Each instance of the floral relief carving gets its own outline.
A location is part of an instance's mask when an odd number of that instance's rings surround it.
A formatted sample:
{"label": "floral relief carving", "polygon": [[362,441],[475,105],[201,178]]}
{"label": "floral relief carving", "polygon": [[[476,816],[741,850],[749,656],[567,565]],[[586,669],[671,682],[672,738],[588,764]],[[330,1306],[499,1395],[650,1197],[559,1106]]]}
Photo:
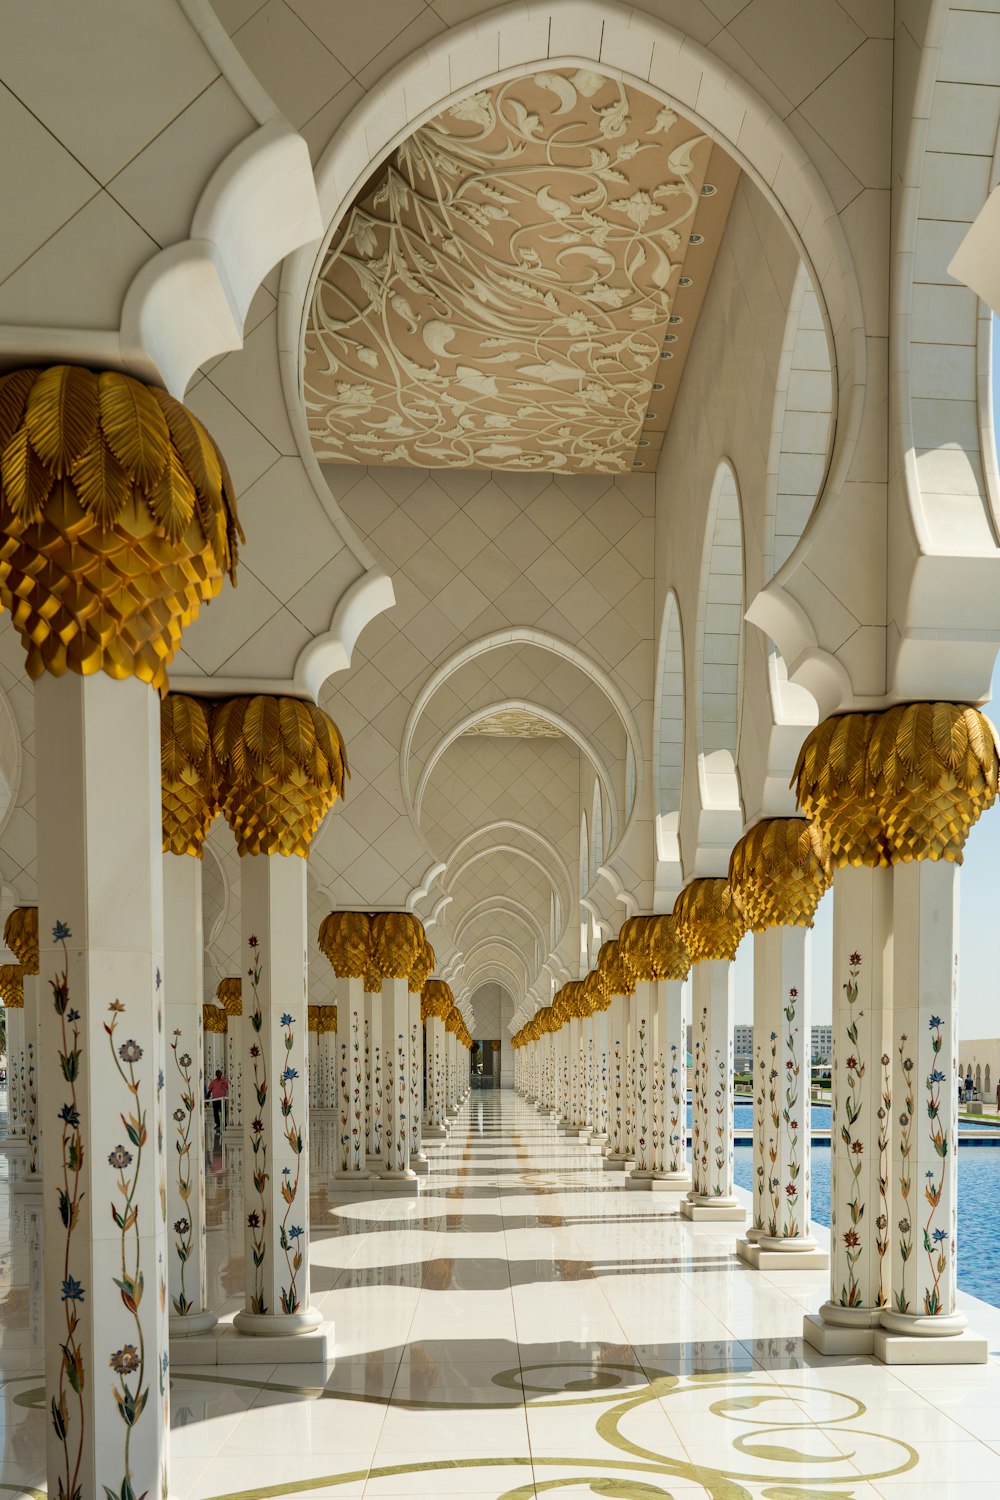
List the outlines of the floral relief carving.
{"label": "floral relief carving", "polygon": [[786,1215],[781,1232],[784,1238],[796,1238],[805,1231],[804,1214],[800,1211],[804,1206],[800,1199],[801,1152],[800,1115],[808,1115],[808,1096],[801,1098],[801,1065],[798,1044],[798,989],[791,986],[783,1012],[786,1024],[785,1039],[785,1090],[781,1115],[785,1133],[785,1153],[783,1189]]}
{"label": "floral relief carving", "polygon": [[251,1313],[268,1313],[264,1291],[264,1269],[267,1252],[267,1184],[271,1178],[268,1168],[268,1143],[264,1120],[268,1095],[267,1063],[259,1040],[263,1026],[263,1015],[259,997],[261,970],[258,939],[252,935],[248,941],[251,952],[251,965],[247,973],[251,983],[252,1002],[249,1017],[252,1034],[249,1055],[252,1069],[255,1105],[250,1130],[250,1143],[253,1156],[252,1171],[253,1193],[246,1214],[254,1273],[250,1305]]}
{"label": "floral relief carving", "polygon": [[932,1168],[926,1169],[924,1194],[929,1210],[923,1229],[923,1248],[927,1258],[927,1279],[923,1292],[923,1310],[926,1315],[935,1316],[951,1309],[943,1306],[940,1288],[941,1279],[948,1265],[949,1230],[936,1221],[944,1190],[949,1150],[948,1134],[942,1120],[942,1085],[949,1081],[939,1065],[943,1042],[944,1022],[934,1014],[929,1021],[931,1036],[932,1065],[925,1081],[925,1103],[930,1144],[940,1163],[937,1172]]}
{"label": "floral relief carving", "polygon": [[[313,296],[306,342],[304,385],[311,437],[319,457],[365,463],[629,472],[641,440],[653,467],[691,333],[673,334],[670,320],[684,324],[685,260],[696,219],[711,241],[698,254],[698,275],[707,280],[735,179],[699,128],[620,81],[584,69],[523,75],[457,101],[403,141],[346,215],[331,245]],[[654,385],[662,396],[651,437],[642,435]],[[701,193],[711,163],[710,196]]]}
{"label": "floral relief carving", "polygon": [[299,1308],[297,1277],[303,1261],[301,1241],[305,1232],[303,1226],[289,1223],[299,1187],[304,1138],[295,1118],[295,1085],[298,1078],[297,1070],[290,1065],[288,1058],[294,1045],[294,1032],[295,1018],[285,1011],[280,1018],[286,1060],[281,1075],[282,1092],[280,1106],[285,1137],[295,1163],[294,1174],[287,1164],[282,1168],[281,1194],[285,1207],[279,1230],[279,1243],[285,1259],[289,1280],[280,1290],[282,1312],[288,1314],[297,1312]]}
{"label": "floral relief carving", "polygon": [[848,963],[848,978],[843,986],[849,1009],[846,1033],[848,1052],[843,1072],[846,1091],[843,1102],[840,1135],[847,1152],[851,1179],[847,1207],[852,1225],[841,1235],[846,1269],[839,1299],[840,1305],[851,1307],[862,1305],[863,1297],[857,1271],[863,1248],[862,1227],[866,1207],[863,1174],[864,1141],[860,1124],[863,1111],[862,1086],[867,1066],[859,1057],[859,1024],[862,1012],[856,1010],[862,961],[861,955],[855,952],[850,955]]}
{"label": "floral relief carving", "polygon": [[678,1057],[679,1049],[677,1043],[670,1043],[670,1091],[669,1142],[668,1171],[679,1172],[683,1166],[684,1147],[682,1123],[682,1106]]}
{"label": "floral relief carving", "polygon": [[110,1355],[109,1364],[117,1379],[112,1389],[119,1415],[125,1427],[122,1482],[118,1491],[105,1486],[105,1500],[136,1500],[131,1473],[131,1436],[147,1405],[149,1393],[145,1340],[140,1311],[145,1290],[141,1259],[141,1239],[138,1198],[143,1154],[148,1142],[146,1112],[139,1103],[140,1080],[136,1070],[143,1057],[143,1048],[132,1037],[116,1043],[119,1018],[126,1013],[126,1006],[117,998],[107,1006],[111,1021],[103,1023],[115,1068],[131,1099],[120,1117],[127,1142],[119,1142],[108,1155],[108,1162],[117,1176],[118,1199],[111,1200],[111,1216],[119,1235],[118,1274],[114,1279],[123,1304],[135,1323],[135,1343],[127,1341]]}
{"label": "floral relief carving", "polygon": [[61,1178],[58,1188],[59,1216],[63,1228],[61,1305],[63,1321],[60,1331],[61,1357],[57,1389],[50,1407],[53,1428],[62,1451],[61,1469],[57,1481],[57,1500],[84,1500],[80,1478],[85,1432],[84,1388],[87,1374],[79,1330],[82,1306],[86,1303],[87,1289],[74,1273],[73,1242],[78,1225],[83,1194],[81,1179],[85,1155],[77,1085],[79,1080],[82,1050],[80,1044],[80,1012],[70,1004],[67,943],[72,934],[65,922],[57,921],[53,929],[53,941],[63,947],[63,970],[50,984],[54,1007],[60,1023],[59,1068],[67,1092],[58,1113],[61,1131]]}
{"label": "floral relief carving", "polygon": [[914,1147],[913,1132],[915,1105],[914,1082],[914,1063],[907,1046],[908,1038],[904,1032],[900,1037],[897,1050],[903,1082],[903,1099],[899,1122],[899,1191],[901,1203],[900,1217],[897,1226],[899,1235],[898,1248],[902,1271],[894,1298],[896,1310],[904,1313],[911,1311],[909,1298],[906,1291],[907,1277],[906,1266],[913,1253],[913,1225],[916,1207],[912,1199],[912,1176]]}
{"label": "floral relief carving", "polygon": [[[192,1129],[196,1107],[196,1097],[192,1071],[194,1065],[190,1053],[178,1051],[182,1032],[175,1028],[171,1045],[174,1063],[181,1080],[180,1103],[174,1112],[177,1185],[178,1196],[183,1204],[188,1205],[193,1191]],[[174,1312],[180,1316],[191,1314],[196,1304],[187,1296],[186,1283],[187,1265],[192,1256],[194,1231],[189,1210],[173,1223],[175,1251],[180,1268],[180,1284],[178,1294],[171,1299]]]}

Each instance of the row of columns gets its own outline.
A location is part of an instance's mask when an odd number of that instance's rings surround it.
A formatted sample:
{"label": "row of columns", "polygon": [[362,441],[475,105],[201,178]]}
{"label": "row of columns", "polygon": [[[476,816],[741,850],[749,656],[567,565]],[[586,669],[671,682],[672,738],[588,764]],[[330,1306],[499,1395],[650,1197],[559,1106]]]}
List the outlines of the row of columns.
{"label": "row of columns", "polygon": [[[995,731],[976,709],[939,703],[903,705],[880,713],[844,715],[819,725],[803,745],[794,781],[805,818],[767,819],[750,829],[732,852],[727,877],[694,879],[681,893],[671,914],[629,919],[585,980],[568,984],[516,1035],[515,1087],[570,1133],[602,1141],[606,1169],[629,1170],[628,1186],[689,1186],[679,1208],[690,1219],[745,1219],[733,1182],[733,958],[746,930],[754,942],[753,1181],[751,1223],[736,1249],[750,1265],[766,1269],[830,1265],[830,1296],[818,1315],[805,1318],[804,1337],[824,1354],[871,1353],[888,1362],[983,1362],[987,1343],[969,1332],[957,1305],[957,868],[969,829],[996,797],[1000,770]],[[820,898],[832,884],[834,909],[831,1214],[829,1255],[812,1238],[810,1212],[810,975],[808,931]],[[688,1003],[691,1011],[691,1159],[687,1163],[685,1122]]]}

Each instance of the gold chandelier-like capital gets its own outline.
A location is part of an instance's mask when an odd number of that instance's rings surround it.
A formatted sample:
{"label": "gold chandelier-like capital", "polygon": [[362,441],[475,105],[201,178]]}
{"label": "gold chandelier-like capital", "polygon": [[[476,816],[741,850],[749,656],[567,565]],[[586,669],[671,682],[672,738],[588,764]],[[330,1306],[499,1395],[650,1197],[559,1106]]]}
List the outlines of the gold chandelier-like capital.
{"label": "gold chandelier-like capital", "polygon": [[319,1007],[318,1022],[318,1033],[323,1034],[337,1033],[338,1028],[338,1014],[336,1005],[326,1005]]}
{"label": "gold chandelier-like capital", "polygon": [[868,744],[868,766],[888,859],[892,864],[927,858],[962,864],[964,844],[972,827],[996,799],[1000,777],[1000,746],[994,724],[977,709],[945,702],[922,702],[895,706],[876,716]]}
{"label": "gold chandelier-like capital", "polygon": [[277,854],[307,857],[312,838],[327,810],[343,792],[345,776],[349,776],[345,747],[338,728],[322,708],[303,700],[284,696],[261,695],[229,699],[217,704],[212,716],[212,745],[220,773],[222,810],[236,837],[239,854]]}
{"label": "gold chandelier-like capital", "polygon": [[319,1029],[320,1011],[320,1006],[311,1004],[307,1006],[307,1030],[312,1033],[318,1033]]}
{"label": "gold chandelier-like capital", "polygon": [[628,997],[634,993],[634,979],[623,961],[619,939],[615,939],[601,945],[598,956],[598,973],[609,999],[618,996]]}
{"label": "gold chandelier-like capital", "polygon": [[878,867],[918,859],[942,859],[961,864],[964,842],[978,818],[996,799],[1000,769],[997,734],[990,720],[975,708],[943,702],[917,702],[869,713],[850,713],[825,720],[812,731],[801,748],[792,781],[801,810],[816,823],[829,845],[832,866],[859,865]]}
{"label": "gold chandelier-like capital", "polygon": [[15,954],[25,975],[33,976],[39,974],[39,935],[37,906],[26,906],[14,908],[9,914],[4,925],[4,942],[8,949]]}
{"label": "gold chandelier-like capital", "polygon": [[679,894],[674,909],[676,928],[693,961],[712,960],[732,960],[746,929],[744,919],[726,879],[720,878],[695,879]]}
{"label": "gold chandelier-like capital", "polygon": [[168,693],[161,704],[161,781],[163,852],[202,857],[204,841],[218,810],[218,773],[212,749],[209,713],[202,701],[183,694]]}
{"label": "gold chandelier-like capital", "polygon": [[336,911],[324,918],[319,928],[318,943],[339,978],[364,978],[371,962],[371,919],[366,912]]}
{"label": "gold chandelier-like capital", "polygon": [[424,986],[433,970],[436,962],[436,956],[433,948],[427,940],[426,935],[421,927],[422,943],[411,969],[409,977],[409,990],[413,993],[422,994]]}
{"label": "gold chandelier-like capital", "polygon": [[371,929],[373,966],[386,978],[408,979],[421,952],[424,941],[423,927],[418,918],[410,912],[380,912],[372,916]]}
{"label": "gold chandelier-like capital", "polygon": [[11,371],[0,379],[0,602],[9,609],[26,651],[28,676],[105,673],[119,680],[135,676],[161,692],[166,690],[166,669],[180,645],[182,630],[220,590],[226,573],[234,580],[239,529],[233,484],[219,449],[192,412],[164,391],[115,370],[99,373],[71,364]]}
{"label": "gold chandelier-like capital", "polygon": [[590,970],[581,982],[586,1000],[590,1008],[590,1014],[595,1014],[606,1011],[610,1004],[610,996],[606,993],[604,985],[597,970]]}
{"label": "gold chandelier-like capital", "polygon": [[23,1009],[24,1005],[23,976],[23,970],[21,964],[2,964],[0,968],[0,998],[5,1009]]}
{"label": "gold chandelier-like capital", "polygon": [[743,836],[733,849],[729,869],[729,885],[750,931],[759,933],[778,926],[812,926],[816,909],[832,878],[829,851],[816,824],[800,818],[774,818],[758,823]]}
{"label": "gold chandelier-like capital", "polygon": [[237,1017],[242,1015],[242,979],[238,976],[229,976],[222,979],[217,988],[216,997],[227,1016]]}
{"label": "gold chandelier-like capital", "polygon": [[219,1006],[206,1002],[203,1006],[203,1028],[207,1033],[224,1034],[228,1031],[228,1019],[226,1011]]}
{"label": "gold chandelier-like capital", "polygon": [[691,956],[680,934],[674,913],[660,913],[649,918],[646,930],[646,941],[649,948],[651,965],[654,979],[681,981],[687,978],[691,965]]}
{"label": "gold chandelier-like capital", "polygon": [[629,918],[622,924],[618,936],[620,960],[624,970],[634,984],[651,980],[654,976],[647,938],[647,926],[650,919],[642,915]]}
{"label": "gold chandelier-like capital", "polygon": [[424,985],[421,996],[421,1018],[426,1021],[430,1016],[445,1021],[454,1009],[454,998],[450,987],[445,981],[438,979],[429,979]]}

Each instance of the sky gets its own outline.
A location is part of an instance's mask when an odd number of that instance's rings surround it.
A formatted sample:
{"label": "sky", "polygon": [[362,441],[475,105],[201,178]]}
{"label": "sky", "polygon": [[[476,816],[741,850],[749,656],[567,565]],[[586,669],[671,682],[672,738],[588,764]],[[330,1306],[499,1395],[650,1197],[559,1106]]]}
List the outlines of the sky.
{"label": "sky", "polygon": [[[959,990],[959,1033],[961,1041],[1000,1037],[1000,970],[997,934],[1000,917],[1000,800],[982,817],[969,836],[960,875]],[[818,910],[812,938],[812,994],[814,1023],[828,1023],[831,1017],[832,923],[832,894],[826,894]],[[753,963],[751,939],[742,941],[735,964],[735,1019],[739,1022],[752,1022]],[[1000,666],[995,666],[992,683],[992,702],[983,709],[1000,727]],[[1000,371],[1000,321],[993,319],[993,368]]]}

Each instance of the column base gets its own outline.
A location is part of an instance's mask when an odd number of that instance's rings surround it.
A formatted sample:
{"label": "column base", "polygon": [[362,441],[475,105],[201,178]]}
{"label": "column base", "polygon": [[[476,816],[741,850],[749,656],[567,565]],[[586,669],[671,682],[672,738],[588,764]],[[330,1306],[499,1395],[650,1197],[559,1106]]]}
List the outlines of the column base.
{"label": "column base", "polygon": [[5,1137],[0,1142],[0,1151],[10,1155],[21,1155],[27,1153],[27,1143],[24,1139],[17,1137],[13,1138],[9,1137]]}
{"label": "column base", "polygon": [[367,1172],[360,1172],[340,1175],[336,1173],[328,1180],[328,1192],[335,1193],[362,1193],[369,1195],[377,1180],[374,1175]]}
{"label": "column base", "polygon": [[651,1191],[654,1178],[653,1171],[646,1169],[639,1171],[634,1167],[625,1178],[625,1189],[634,1190],[644,1190]]}
{"label": "column base", "polygon": [[35,1173],[12,1179],[10,1183],[10,1192],[36,1196],[41,1196],[44,1184],[40,1174]]}
{"label": "column base", "polygon": [[373,1195],[377,1197],[385,1194],[418,1196],[420,1184],[417,1175],[410,1171],[400,1173],[382,1174],[371,1180]]}
{"label": "column base", "polygon": [[218,1316],[209,1310],[203,1312],[184,1315],[171,1314],[169,1318],[168,1334],[170,1340],[185,1340],[190,1337],[209,1333],[218,1325]]}
{"label": "column base", "polygon": [[442,1141],[447,1138],[448,1134],[447,1128],[443,1125],[429,1125],[424,1127],[422,1132],[424,1141]]}
{"label": "column base", "polygon": [[679,1205],[681,1216],[694,1222],[711,1221],[735,1221],[746,1222],[746,1209],[737,1199],[724,1197],[716,1198],[699,1196],[695,1199],[690,1198],[682,1199]]}
{"label": "column base", "polygon": [[788,1249],[776,1248],[775,1243],[758,1232],[758,1240],[750,1240],[748,1231],[747,1236],[736,1243],[737,1257],[753,1268],[764,1271],[810,1269],[827,1269],[829,1265],[829,1254],[818,1245],[808,1240],[787,1240]]}
{"label": "column base", "polygon": [[756,1244],[763,1232],[761,1229],[755,1226],[751,1226],[746,1229],[745,1240],[747,1244]]}
{"label": "column base", "polygon": [[651,1184],[652,1190],[656,1192],[668,1192],[689,1193],[692,1188],[692,1179],[689,1173],[666,1173],[655,1175]]}
{"label": "column base", "polygon": [[560,1135],[566,1135],[579,1137],[580,1127],[577,1125],[561,1119],[558,1123],[556,1132]]}
{"label": "column base", "polygon": [[410,1169],[415,1173],[421,1176],[429,1174],[429,1160],[425,1154],[421,1152],[420,1154],[411,1154],[409,1162]]}
{"label": "column base", "polygon": [[605,1145],[608,1140],[607,1132],[603,1132],[591,1130],[588,1137],[589,1144],[594,1145]]}
{"label": "column base", "polygon": [[989,1352],[989,1340],[966,1329],[950,1335],[940,1336],[898,1333],[885,1328],[874,1329],[873,1350],[875,1358],[888,1365],[987,1364]]}
{"label": "column base", "polygon": [[[259,1320],[260,1315],[238,1313],[233,1324],[221,1325],[215,1332],[184,1338],[172,1351],[174,1360],[180,1365],[212,1366],[221,1365],[259,1364],[265,1356],[268,1363],[295,1364],[331,1364],[335,1357],[334,1323],[325,1322],[317,1312],[318,1323],[300,1334],[274,1334],[256,1330],[237,1330],[235,1323],[244,1318]],[[284,1322],[285,1318],[274,1318],[274,1322]]]}
{"label": "column base", "polygon": [[824,1304],[818,1315],[807,1314],[803,1321],[803,1340],[822,1355],[869,1355],[873,1354],[875,1333],[880,1321],[880,1309],[847,1309],[828,1302]]}
{"label": "column base", "polygon": [[620,1155],[606,1155],[602,1161],[602,1166],[604,1171],[623,1172],[634,1165],[634,1159]]}
{"label": "column base", "polygon": [[221,1132],[223,1140],[242,1141],[243,1135],[243,1128],[241,1124],[240,1126],[232,1126],[224,1128]]}

